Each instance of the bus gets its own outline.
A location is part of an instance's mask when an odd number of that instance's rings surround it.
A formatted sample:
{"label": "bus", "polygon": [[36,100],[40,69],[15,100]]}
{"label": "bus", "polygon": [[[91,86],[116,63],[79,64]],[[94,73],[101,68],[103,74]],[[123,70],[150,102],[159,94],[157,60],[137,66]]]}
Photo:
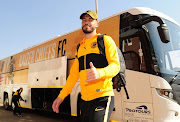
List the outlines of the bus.
{"label": "bus", "polygon": [[[180,25],[175,20],[160,12],[144,7],[138,7],[127,10],[106,18],[100,21],[100,25],[97,30],[98,33],[105,34],[111,36],[122,52],[126,63],[126,70],[125,74],[126,78],[126,86],[130,99],[126,99],[126,94],[122,86],[120,93],[114,89],[115,95],[115,103],[113,112],[110,119],[112,121],[135,122],[180,122],[180,41]],[[25,108],[45,110],[53,111],[51,107],[53,102],[65,84],[68,75],[75,58],[75,54],[78,43],[83,39],[83,33],[80,28],[69,33],[49,39],[31,47],[27,48],[20,52],[4,59],[0,60],[0,101],[4,106],[5,109],[9,109],[11,105],[12,94],[21,87],[23,87],[22,98],[28,101],[25,103],[21,102],[21,106]],[[80,82],[78,80],[73,89],[71,94],[65,99],[59,109],[61,113],[65,113],[75,117],[80,115],[79,103],[80,95]]]}

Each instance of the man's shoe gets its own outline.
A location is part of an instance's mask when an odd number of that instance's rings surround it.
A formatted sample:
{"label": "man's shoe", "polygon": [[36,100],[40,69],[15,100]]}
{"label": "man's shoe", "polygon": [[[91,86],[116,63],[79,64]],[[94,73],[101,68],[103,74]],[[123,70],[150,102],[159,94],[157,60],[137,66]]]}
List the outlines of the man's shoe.
{"label": "man's shoe", "polygon": [[17,116],[17,114],[15,113],[12,115]]}
{"label": "man's shoe", "polygon": [[16,115],[19,117],[24,117],[20,114]]}

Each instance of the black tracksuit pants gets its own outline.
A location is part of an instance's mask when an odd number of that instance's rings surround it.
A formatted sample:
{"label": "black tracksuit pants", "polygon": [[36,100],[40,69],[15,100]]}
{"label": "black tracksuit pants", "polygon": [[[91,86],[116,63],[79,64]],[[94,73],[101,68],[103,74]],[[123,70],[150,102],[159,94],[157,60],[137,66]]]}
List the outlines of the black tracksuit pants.
{"label": "black tracksuit pants", "polygon": [[114,107],[114,96],[105,96],[107,97],[102,97],[89,101],[85,101],[81,99],[80,103],[81,117],[80,115],[81,122],[109,122],[110,117]]}
{"label": "black tracksuit pants", "polygon": [[14,104],[15,108],[14,106],[13,112],[14,114],[18,113],[21,114],[21,110],[22,112],[21,107],[19,102],[19,98],[17,96],[13,96],[12,100],[12,104]]}

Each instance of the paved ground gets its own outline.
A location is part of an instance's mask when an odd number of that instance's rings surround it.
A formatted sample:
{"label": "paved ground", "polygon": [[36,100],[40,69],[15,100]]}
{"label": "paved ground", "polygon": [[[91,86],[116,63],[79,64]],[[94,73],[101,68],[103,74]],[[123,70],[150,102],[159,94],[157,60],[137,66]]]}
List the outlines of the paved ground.
{"label": "paved ground", "polygon": [[0,122],[78,122],[77,117],[72,117],[67,115],[57,114],[50,112],[38,111],[26,109],[23,109],[23,114],[22,112],[23,117],[21,117],[13,116],[13,114],[12,110],[4,110],[4,108],[1,104],[0,107]]}

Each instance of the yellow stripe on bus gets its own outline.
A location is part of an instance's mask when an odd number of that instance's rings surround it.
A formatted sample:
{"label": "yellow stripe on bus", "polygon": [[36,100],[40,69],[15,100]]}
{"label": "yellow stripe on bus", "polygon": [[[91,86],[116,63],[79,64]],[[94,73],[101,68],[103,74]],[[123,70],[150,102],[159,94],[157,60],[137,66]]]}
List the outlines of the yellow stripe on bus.
{"label": "yellow stripe on bus", "polygon": [[77,114],[71,114],[71,116],[77,116]]}
{"label": "yellow stripe on bus", "polygon": [[124,121],[119,121],[113,120],[109,120],[109,122],[122,122]]}
{"label": "yellow stripe on bus", "polygon": [[25,108],[32,109],[32,107],[22,106],[20,107]]}
{"label": "yellow stripe on bus", "polygon": [[27,87],[30,88],[63,88],[65,86],[34,86],[32,87]]}

